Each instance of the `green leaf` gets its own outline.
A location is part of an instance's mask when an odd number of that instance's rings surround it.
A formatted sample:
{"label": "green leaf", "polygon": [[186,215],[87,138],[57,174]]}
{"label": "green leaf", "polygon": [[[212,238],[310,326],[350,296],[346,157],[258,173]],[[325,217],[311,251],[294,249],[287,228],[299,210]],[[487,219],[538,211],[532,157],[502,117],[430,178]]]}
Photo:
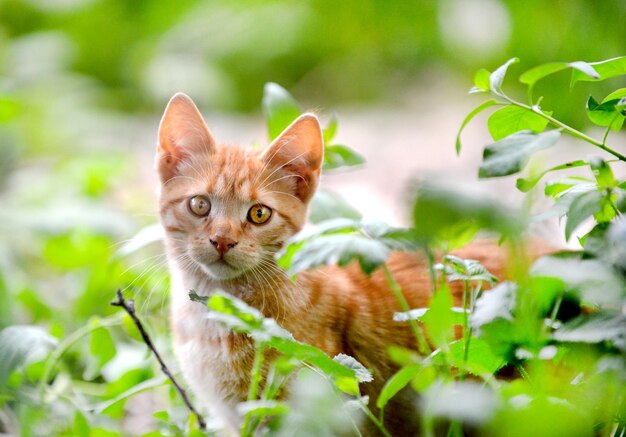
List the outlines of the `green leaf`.
{"label": "green leaf", "polygon": [[[97,376],[103,366],[111,360],[116,354],[116,347],[110,332],[105,328],[99,328],[101,329],[96,329],[91,332],[89,347],[90,352],[92,357],[96,358],[95,367],[88,369],[89,374],[84,377],[89,380]],[[89,322],[92,323],[98,323],[96,318]]]}
{"label": "green leaf", "polygon": [[276,83],[269,82],[265,84],[262,105],[268,128],[269,139],[272,140],[279,136],[301,113],[298,103],[289,92]]}
{"label": "green leaf", "polygon": [[519,58],[515,57],[510,59],[506,63],[499,67],[490,75],[489,79],[490,85],[490,89],[493,93],[498,94],[502,94],[501,87],[508,68],[511,64],[519,62]]}
{"label": "green leaf", "polygon": [[597,157],[592,157],[589,161],[590,168],[591,168],[598,184],[598,187],[602,189],[607,188],[612,188],[616,187],[618,183],[615,178],[611,169],[608,163],[601,158]]}
{"label": "green leaf", "polygon": [[483,155],[483,160],[480,166],[479,173],[479,178],[484,178],[509,175],[520,171],[526,164],[531,155],[536,152],[550,147],[556,143],[560,136],[559,130],[552,130],[537,134],[527,131],[517,132],[501,140],[486,146]]}
{"label": "green leaf", "polygon": [[333,170],[342,167],[348,167],[360,165],[365,163],[365,159],[349,147],[342,145],[327,145],[324,150],[324,157],[323,170]]}
{"label": "green leaf", "polygon": [[459,340],[451,343],[448,358],[450,364],[478,376],[487,375],[492,375],[504,365],[505,361],[500,357],[494,354],[486,341],[480,338],[471,337],[467,353],[467,360],[465,356],[465,341]]}
{"label": "green leaf", "polygon": [[477,299],[474,312],[470,315],[469,322],[474,329],[478,330],[483,326],[497,319],[511,320],[516,298],[517,288],[516,284],[509,282],[502,282],[487,293],[483,294]]}
{"label": "green leaf", "polygon": [[349,394],[355,395],[359,395],[358,385],[359,381],[354,370],[344,366],[326,355],[323,351],[313,346],[285,338],[272,338],[268,344],[280,352],[286,355],[307,363],[316,367],[322,371],[325,375],[331,377],[339,389]]}
{"label": "green leaf", "polygon": [[415,378],[422,368],[422,364],[411,363],[403,367],[390,378],[386,382],[382,389],[376,402],[376,406],[382,409],[389,401],[392,398],[401,390],[405,387]]}
{"label": "green leaf", "polygon": [[517,219],[500,205],[490,199],[478,196],[472,193],[465,193],[421,183],[417,188],[416,201],[413,208],[413,229],[412,233],[417,241],[437,239],[443,235],[450,237],[450,230],[459,230],[467,226],[496,231],[505,235],[514,237],[519,234],[520,225]]}
{"label": "green leaf", "polygon": [[580,316],[565,324],[558,329],[553,333],[553,337],[557,340],[567,342],[598,343],[605,341],[609,341],[622,350],[626,352],[626,316],[618,313],[599,312],[591,315]]}
{"label": "green leaf", "polygon": [[208,319],[219,321],[234,331],[248,334],[255,340],[261,342],[268,342],[275,339],[291,339],[292,335],[287,331],[278,325],[274,319],[263,317],[261,312],[242,301],[233,297],[233,296],[218,290],[211,295],[207,303],[207,307],[211,310],[207,316]]}
{"label": "green leaf", "polygon": [[83,414],[78,409],[74,416],[73,429],[72,429],[74,437],[90,437],[90,427],[89,423]]}
{"label": "green leaf", "polygon": [[[394,312],[393,316],[393,320],[397,322],[405,322],[410,320],[414,320],[423,321],[428,318],[427,315],[432,310],[429,308],[416,308],[410,310],[406,312]],[[468,312],[464,310],[460,307],[453,307],[451,308],[453,319],[453,324],[458,325],[463,324],[465,316]]]}
{"label": "green leaf", "polygon": [[488,119],[488,129],[494,140],[497,141],[519,131],[528,130],[538,133],[543,131],[546,127],[548,123],[547,119],[530,110],[516,106],[510,105],[502,108],[494,112]]}
{"label": "green leaf", "polygon": [[469,92],[485,92],[490,90],[490,78],[491,72],[483,68],[478,70],[475,74],[474,79],[474,83],[475,87]]}
{"label": "green leaf", "polygon": [[602,193],[596,190],[592,191],[584,192],[574,198],[567,212],[567,221],[565,229],[565,237],[568,241],[574,230],[584,221],[600,210],[601,207]]}
{"label": "green leaf", "polygon": [[609,100],[599,105],[591,95],[586,103],[586,112],[588,117],[594,124],[606,127],[610,126],[613,131],[620,131],[626,117],[617,106],[620,100],[618,99]]}
{"label": "green leaf", "polygon": [[529,273],[534,277],[558,278],[566,284],[568,289],[577,292],[582,300],[597,305],[614,305],[620,301],[623,287],[620,280],[616,275],[610,264],[594,259],[581,259],[569,257],[545,256],[535,262]]}
{"label": "green leaf", "polygon": [[456,152],[458,156],[461,150],[461,144],[460,137],[463,130],[468,123],[478,114],[484,110],[490,107],[499,104],[495,100],[491,99],[493,100],[488,100],[484,102],[475,108],[467,115],[463,121],[459,130],[456,137]]}
{"label": "green leaf", "polygon": [[429,306],[429,310],[422,318],[427,331],[429,339],[438,347],[447,351],[449,339],[452,337],[452,327],[455,321],[455,317],[452,308],[452,297],[449,289],[446,285],[439,288],[432,298]]}
{"label": "green leaf", "polygon": [[462,281],[484,281],[492,284],[497,282],[497,278],[489,272],[483,264],[476,260],[469,259],[465,259],[452,255],[445,255],[443,259],[443,263],[435,266],[435,268],[443,272],[446,276],[447,282]]}
{"label": "green leaf", "polygon": [[249,334],[252,338],[265,344],[277,350],[286,356],[294,358],[314,366],[321,370],[324,374],[332,378],[339,389],[350,394],[355,395],[359,394],[358,385],[360,381],[367,381],[371,376],[365,367],[353,358],[346,355],[340,355],[335,361],[317,347],[295,341],[291,334],[279,326],[274,319],[266,318],[257,310],[231,295],[220,291],[215,291],[208,300],[209,318],[220,321],[230,328],[238,332]]}
{"label": "green leaf", "polygon": [[600,77],[592,77],[585,73],[579,70],[573,70],[570,83],[570,87],[579,81],[601,81],[610,78],[626,74],[626,56],[623,56],[599,62],[589,63],[598,74]]}
{"label": "green leaf", "polygon": [[415,244],[412,240],[413,236],[406,230],[391,227],[380,222],[367,222],[362,224],[354,220],[342,218],[337,218],[323,222],[292,237],[286,246],[276,255],[278,264],[293,276],[298,272],[306,269],[329,264],[336,264],[343,266],[354,260],[358,261],[363,271],[368,274],[383,263],[391,250],[412,250],[416,248]]}
{"label": "green leaf", "polygon": [[323,131],[324,144],[330,144],[334,137],[338,128],[338,118],[336,113],[333,113],[331,119],[326,127]]}
{"label": "green leaf", "polygon": [[478,425],[491,419],[494,415],[498,408],[499,400],[495,393],[486,386],[475,382],[466,381],[462,382],[446,382],[439,380],[428,389],[422,400],[422,409],[432,418],[445,418],[451,420],[457,420],[465,424],[473,424]]}
{"label": "green leaf", "polygon": [[543,64],[535,67],[523,73],[518,80],[523,83],[532,86],[539,80],[547,76],[567,68],[572,68],[591,78],[599,78],[600,76],[590,64],[581,61],[567,63],[563,62],[556,62]]}
{"label": "green leaf", "polygon": [[0,388],[4,387],[13,371],[21,367],[33,359],[40,359],[52,349],[56,345],[57,341],[41,328],[32,326],[22,325],[12,325],[0,331]]}
{"label": "green leaf", "polygon": [[623,99],[626,95],[626,88],[621,88],[613,92],[608,95],[603,99],[602,103],[605,103],[612,100],[618,100]]}
{"label": "green leaf", "polygon": [[555,171],[572,168],[588,165],[587,161],[581,160],[574,160],[576,161],[571,161],[564,164],[553,167],[542,172],[532,177],[524,178],[518,178],[516,181],[516,186],[520,191],[525,192],[529,191],[548,173]]}
{"label": "green leaf", "polygon": [[327,220],[338,218],[346,218],[354,220],[360,220],[362,216],[357,210],[347,203],[347,201],[337,194],[328,190],[318,190],[313,198],[309,207],[309,221],[316,224]]}
{"label": "green leaf", "polygon": [[286,403],[274,400],[254,400],[250,401],[242,402],[237,405],[237,412],[242,416],[249,414],[253,416],[261,417],[274,416],[282,416],[289,413],[289,408]]}
{"label": "green leaf", "polygon": [[372,373],[353,357],[345,354],[338,354],[332,359],[335,361],[345,367],[354,371],[354,373],[359,382],[369,382],[373,381]]}
{"label": "green leaf", "polygon": [[322,235],[303,244],[291,257],[290,264],[287,271],[291,275],[301,271],[323,265],[336,264],[344,266],[356,259],[365,273],[370,273],[386,261],[390,252],[389,248],[381,242],[356,234],[337,234],[335,235]]}

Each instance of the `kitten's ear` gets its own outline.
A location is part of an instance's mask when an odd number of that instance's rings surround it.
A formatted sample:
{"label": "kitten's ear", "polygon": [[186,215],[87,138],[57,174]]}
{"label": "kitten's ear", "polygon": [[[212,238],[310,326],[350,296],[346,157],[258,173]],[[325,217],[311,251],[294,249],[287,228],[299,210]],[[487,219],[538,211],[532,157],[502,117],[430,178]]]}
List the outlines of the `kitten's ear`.
{"label": "kitten's ear", "polygon": [[166,108],[159,127],[156,164],[162,183],[166,182],[176,175],[178,165],[187,157],[195,155],[210,155],[215,149],[215,141],[193,101],[186,95],[182,93],[176,93],[169,102]]}
{"label": "kitten's ear", "polygon": [[260,157],[272,167],[283,169],[296,177],[296,184],[295,195],[305,203],[312,197],[316,189],[322,164],[323,154],[323,136],[319,121],[314,114],[304,114],[299,117],[278,136],[267,148]]}

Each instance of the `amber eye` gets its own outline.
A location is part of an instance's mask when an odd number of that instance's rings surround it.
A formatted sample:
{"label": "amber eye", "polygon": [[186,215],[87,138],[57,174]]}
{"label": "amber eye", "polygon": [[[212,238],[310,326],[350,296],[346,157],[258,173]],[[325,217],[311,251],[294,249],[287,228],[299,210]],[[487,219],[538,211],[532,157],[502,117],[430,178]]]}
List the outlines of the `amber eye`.
{"label": "amber eye", "polygon": [[211,206],[209,201],[206,197],[202,196],[193,196],[189,201],[189,208],[193,214],[198,215],[196,216],[202,217],[206,216],[210,211]]}
{"label": "amber eye", "polygon": [[247,217],[249,221],[255,224],[263,224],[267,222],[270,218],[272,214],[272,210],[267,206],[258,204],[251,207],[248,213],[248,217]]}

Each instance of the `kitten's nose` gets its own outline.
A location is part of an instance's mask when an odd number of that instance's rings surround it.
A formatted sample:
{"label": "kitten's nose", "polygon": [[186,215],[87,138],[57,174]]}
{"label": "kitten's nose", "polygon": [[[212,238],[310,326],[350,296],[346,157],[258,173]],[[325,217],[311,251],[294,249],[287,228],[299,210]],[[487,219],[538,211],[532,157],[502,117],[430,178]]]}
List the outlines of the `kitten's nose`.
{"label": "kitten's nose", "polygon": [[219,254],[222,256],[232,248],[236,246],[239,243],[230,238],[218,235],[216,235],[210,238],[211,244],[215,247]]}

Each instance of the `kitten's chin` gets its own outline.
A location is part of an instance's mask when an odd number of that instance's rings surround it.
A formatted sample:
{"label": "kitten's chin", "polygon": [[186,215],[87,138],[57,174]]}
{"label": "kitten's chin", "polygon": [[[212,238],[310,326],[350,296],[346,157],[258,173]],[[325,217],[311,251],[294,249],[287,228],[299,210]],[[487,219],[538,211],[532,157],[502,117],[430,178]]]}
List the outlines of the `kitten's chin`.
{"label": "kitten's chin", "polygon": [[213,279],[222,281],[235,279],[241,276],[244,272],[244,270],[238,269],[221,260],[215,262],[208,265],[200,264],[201,268],[207,275]]}

